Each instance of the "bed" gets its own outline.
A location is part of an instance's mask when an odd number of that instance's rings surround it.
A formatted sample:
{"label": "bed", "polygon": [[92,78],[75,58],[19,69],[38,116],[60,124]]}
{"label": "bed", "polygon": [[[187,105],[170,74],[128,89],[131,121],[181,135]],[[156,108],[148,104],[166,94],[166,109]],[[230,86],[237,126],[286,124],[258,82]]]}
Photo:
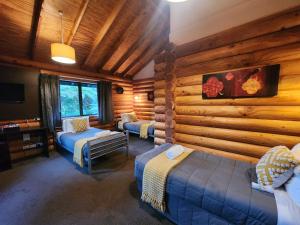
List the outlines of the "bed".
{"label": "bed", "polygon": [[[122,148],[126,149],[126,153],[128,156],[128,133],[119,132],[115,132],[114,134],[104,137],[100,137],[89,141],[83,145],[82,152],[85,164],[88,166],[88,173],[92,173],[92,160],[120,149]],[[85,131],[77,133],[67,132],[58,132],[57,137],[57,142],[59,146],[73,154],[74,150],[75,143],[79,140],[85,138],[95,137],[96,134],[100,133],[105,130],[90,127],[90,128]]]}
{"label": "bed", "polygon": [[[274,195],[269,193],[258,191],[251,188],[251,181],[249,177],[249,171],[252,171],[255,165],[204,153],[195,151],[191,154],[171,171],[168,176],[166,186],[166,203],[167,207],[164,215],[177,224],[185,225],[186,224],[216,224],[220,225],[239,224],[237,225],[258,224],[273,225],[277,224],[277,209]],[[139,192],[142,192],[143,173],[146,163],[151,159],[165,150],[171,144],[164,144],[137,157],[135,161],[135,175]]]}
{"label": "bed", "polygon": [[[140,129],[142,124],[149,123],[152,121],[144,120],[137,120],[139,121],[131,122],[125,122],[119,121],[118,128],[121,130],[125,130],[129,132],[130,133],[136,134],[140,134]],[[154,138],[154,125],[152,125],[148,127],[148,136]]]}

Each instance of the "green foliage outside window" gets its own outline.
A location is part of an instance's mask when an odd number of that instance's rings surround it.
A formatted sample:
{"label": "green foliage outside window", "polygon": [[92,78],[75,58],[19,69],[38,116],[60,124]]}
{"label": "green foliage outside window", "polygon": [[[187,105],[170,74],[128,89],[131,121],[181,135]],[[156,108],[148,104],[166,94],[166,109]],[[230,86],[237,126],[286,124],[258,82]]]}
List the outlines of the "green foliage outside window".
{"label": "green foliage outside window", "polygon": [[60,90],[61,112],[61,117],[68,117],[84,115],[98,115],[98,103],[97,88],[96,84],[77,83],[75,82],[61,81],[60,86]]}

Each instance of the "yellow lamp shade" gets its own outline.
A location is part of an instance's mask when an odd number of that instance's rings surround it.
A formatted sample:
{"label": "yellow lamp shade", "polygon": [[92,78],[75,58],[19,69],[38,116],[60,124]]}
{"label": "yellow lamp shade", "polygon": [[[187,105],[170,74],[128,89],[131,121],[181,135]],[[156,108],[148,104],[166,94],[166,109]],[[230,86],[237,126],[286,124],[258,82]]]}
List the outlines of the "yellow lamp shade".
{"label": "yellow lamp shade", "polygon": [[68,64],[72,64],[76,63],[75,54],[75,49],[72,47],[71,46],[60,43],[52,43],[51,46],[51,56],[52,60],[62,63]]}

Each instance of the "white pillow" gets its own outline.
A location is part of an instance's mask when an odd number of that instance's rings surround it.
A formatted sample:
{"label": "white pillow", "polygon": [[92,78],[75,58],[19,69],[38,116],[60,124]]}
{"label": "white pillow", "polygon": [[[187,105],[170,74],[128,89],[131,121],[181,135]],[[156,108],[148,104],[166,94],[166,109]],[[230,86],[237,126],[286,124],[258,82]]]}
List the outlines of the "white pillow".
{"label": "white pillow", "polygon": [[89,118],[88,116],[85,116],[81,117],[75,117],[63,119],[62,126],[64,132],[67,132],[76,133],[74,129],[72,124],[72,120],[77,119],[86,119],[87,121],[87,126],[89,130],[90,127]]}
{"label": "white pillow", "polygon": [[286,190],[289,196],[294,202],[294,203],[300,207],[300,175],[296,175],[298,176],[293,176],[285,185]]}
{"label": "white pillow", "polygon": [[295,145],[291,150],[292,153],[296,159],[300,162],[300,143],[299,143]]}
{"label": "white pillow", "polygon": [[62,119],[62,131],[65,132],[66,132],[67,128],[66,121],[66,119]]}

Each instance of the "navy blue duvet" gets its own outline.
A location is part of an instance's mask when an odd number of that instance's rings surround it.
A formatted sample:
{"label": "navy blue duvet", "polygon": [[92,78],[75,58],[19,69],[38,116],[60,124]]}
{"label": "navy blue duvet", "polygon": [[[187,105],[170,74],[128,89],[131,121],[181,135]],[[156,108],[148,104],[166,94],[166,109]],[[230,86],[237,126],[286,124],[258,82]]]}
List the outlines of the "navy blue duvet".
{"label": "navy blue duvet", "polygon": [[[249,178],[249,169],[255,167],[255,165],[230,159],[220,157],[200,152],[193,152],[189,157],[171,171],[167,179],[166,194],[167,209],[165,214],[169,219],[178,224],[219,224],[226,225],[230,224],[247,225],[277,225],[277,210],[274,195],[264,192],[251,189],[251,182]],[[142,187],[143,170],[146,164],[149,160],[166,149],[169,144],[165,144],[155,149],[145,153],[137,157],[135,163],[135,175],[137,179],[138,188],[141,193]]]}

